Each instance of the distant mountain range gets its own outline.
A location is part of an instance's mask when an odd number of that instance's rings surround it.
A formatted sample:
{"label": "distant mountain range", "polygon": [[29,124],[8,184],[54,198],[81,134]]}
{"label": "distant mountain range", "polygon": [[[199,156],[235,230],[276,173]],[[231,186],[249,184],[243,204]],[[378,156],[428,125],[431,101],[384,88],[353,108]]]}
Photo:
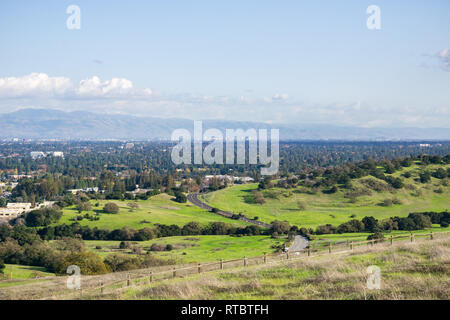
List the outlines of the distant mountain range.
{"label": "distant mountain range", "polygon": [[[0,114],[0,138],[5,139],[13,138],[28,139],[92,140],[104,140],[108,139],[129,140],[169,140],[173,130],[181,128],[193,131],[193,120],[173,118],[168,119],[111,114],[100,114],[83,111],[66,112],[58,110],[46,109],[22,109],[11,113]],[[392,140],[450,140],[450,128],[371,128],[347,127],[319,124],[321,125],[307,124],[275,124],[271,125],[262,123],[213,120],[205,120],[203,124],[204,130],[208,128],[216,128],[220,130],[241,128],[245,130],[249,128],[261,129],[280,128],[280,140],[367,140],[371,141]]]}

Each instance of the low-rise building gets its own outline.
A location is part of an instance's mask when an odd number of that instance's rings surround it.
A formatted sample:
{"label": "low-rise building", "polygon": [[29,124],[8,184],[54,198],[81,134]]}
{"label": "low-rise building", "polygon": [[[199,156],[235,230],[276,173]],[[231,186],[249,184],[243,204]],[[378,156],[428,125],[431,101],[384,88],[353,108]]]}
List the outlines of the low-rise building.
{"label": "low-rise building", "polygon": [[96,187],[87,187],[89,188],[77,189],[69,189],[66,191],[73,193],[71,194],[76,194],[82,192],[87,193],[92,192],[96,193],[100,191],[101,192],[104,192],[101,190],[98,189],[100,188]]}
{"label": "low-rise building", "polygon": [[31,154],[30,155],[32,159],[36,159],[41,158],[46,156],[44,152],[38,151],[33,151],[29,153]]}
{"label": "low-rise building", "polygon": [[54,203],[54,201],[45,201],[42,203],[37,204],[34,208],[31,203],[7,203],[7,206],[4,208],[0,208],[0,217],[3,218],[8,219],[12,219],[17,217],[23,214],[31,211],[36,209],[52,207]]}
{"label": "low-rise building", "polygon": [[64,157],[64,153],[60,151],[54,151],[53,153],[52,151],[52,156],[55,157]]}

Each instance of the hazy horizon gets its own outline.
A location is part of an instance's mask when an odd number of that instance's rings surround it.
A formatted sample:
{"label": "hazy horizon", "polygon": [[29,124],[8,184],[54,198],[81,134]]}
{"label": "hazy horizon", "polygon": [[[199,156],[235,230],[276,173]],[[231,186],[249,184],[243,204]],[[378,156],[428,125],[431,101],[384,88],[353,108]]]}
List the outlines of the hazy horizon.
{"label": "hazy horizon", "polygon": [[281,4],[270,1],[213,3],[208,1],[167,3],[152,1],[148,2],[104,3],[81,0],[74,3],[79,10],[80,29],[69,29],[73,12],[67,9],[73,4],[65,1],[42,3],[24,1],[4,2],[0,3],[0,36],[3,40],[0,55],[0,113],[26,108],[58,109],[65,111],[83,110],[103,114],[114,113],[161,118],[208,119],[288,124],[297,123],[376,128],[418,127],[427,128],[450,128],[450,21],[446,16],[450,9],[450,2],[441,0],[430,3],[403,1],[376,1],[380,11],[380,29],[369,29],[366,24],[371,15],[367,11],[373,3],[369,1],[324,2],[288,1]]}

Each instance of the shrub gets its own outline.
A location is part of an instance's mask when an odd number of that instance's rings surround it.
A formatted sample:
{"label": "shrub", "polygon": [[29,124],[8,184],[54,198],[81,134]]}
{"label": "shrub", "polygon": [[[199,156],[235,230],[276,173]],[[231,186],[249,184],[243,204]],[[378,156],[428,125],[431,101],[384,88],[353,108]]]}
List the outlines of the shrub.
{"label": "shrub", "polygon": [[388,182],[393,188],[398,189],[402,188],[403,186],[403,180],[402,182],[401,178],[391,177],[393,176],[387,176],[386,178],[386,182]]}
{"label": "shrub", "polygon": [[412,175],[410,171],[408,171],[402,174],[402,176],[406,178],[410,178]]}
{"label": "shrub", "polygon": [[271,232],[274,233],[281,234],[285,234],[289,231],[291,227],[289,223],[286,221],[280,221],[276,220],[271,223]]}
{"label": "shrub", "polygon": [[120,210],[118,205],[112,202],[108,202],[103,208],[103,211],[107,213],[117,214],[119,211]]}
{"label": "shrub", "polygon": [[356,219],[352,219],[354,220],[351,220],[338,226],[337,231],[337,233],[345,233],[360,232],[364,231],[365,225],[360,221]]}
{"label": "shrub", "polygon": [[256,190],[254,190],[253,189],[252,194],[254,201],[254,203],[261,204],[261,205],[265,203],[264,195],[260,191]]}
{"label": "shrub", "polygon": [[316,228],[315,233],[315,234],[319,235],[324,234],[334,234],[337,230],[337,228],[336,227],[331,225],[332,224],[327,224],[325,225],[321,225]]}
{"label": "shrub", "polygon": [[71,253],[64,257],[58,266],[56,272],[59,274],[66,274],[67,268],[72,265],[75,265],[79,267],[82,275],[87,275],[104,274],[108,272],[108,268],[102,260],[97,254],[90,252],[77,252],[75,253]]}
{"label": "shrub", "polygon": [[168,245],[154,243],[150,248],[151,251],[165,251],[167,246]]}
{"label": "shrub", "polygon": [[145,241],[150,240],[156,237],[155,231],[149,228],[141,228],[143,229],[139,229],[134,235],[134,240],[137,241]]}
{"label": "shrub", "polygon": [[432,176],[439,179],[443,179],[447,178],[447,174],[446,170],[443,169],[443,168],[439,168],[434,172],[433,172]]}
{"label": "shrub", "polygon": [[419,174],[421,184],[422,183],[426,183],[430,181],[431,179],[431,175],[429,171],[424,171]]}
{"label": "shrub", "polygon": [[77,204],[76,209],[81,213],[83,211],[88,211],[92,210],[92,206],[90,202],[81,202]]}
{"label": "shrub", "polygon": [[338,190],[337,186],[333,185],[335,186],[332,186],[330,189],[326,190],[321,191],[326,194],[333,194],[337,192]]}
{"label": "shrub", "polygon": [[126,241],[121,241],[119,245],[119,249],[127,249],[131,248],[132,244],[130,242]]}
{"label": "shrub", "polygon": [[382,200],[384,201],[379,204],[382,206],[389,207],[393,205],[393,201],[390,199],[384,199],[386,200]]}
{"label": "shrub", "polygon": [[368,232],[373,232],[373,233],[377,232],[379,228],[378,224],[378,220],[373,217],[369,216],[371,217],[364,217],[362,220],[363,225],[364,223],[364,230]]}
{"label": "shrub", "polygon": [[176,192],[174,201],[181,203],[185,203],[187,202],[187,198],[185,194],[181,192]]}
{"label": "shrub", "polygon": [[298,201],[297,203],[298,209],[302,211],[307,209],[307,207],[306,203],[302,201]]}
{"label": "shrub", "polygon": [[136,269],[140,268],[141,266],[140,260],[136,257],[129,256],[124,254],[111,254],[113,255],[109,255],[105,258],[104,262],[113,272],[117,272],[129,270]]}
{"label": "shrub", "polygon": [[367,237],[367,240],[376,240],[375,243],[384,241],[384,237],[385,238],[383,233],[378,231],[379,232],[376,232],[372,234]]}
{"label": "shrub", "polygon": [[420,213],[410,213],[408,216],[408,218],[412,219],[414,222],[416,231],[418,229],[422,229],[431,228],[432,226],[431,220],[430,217]]}

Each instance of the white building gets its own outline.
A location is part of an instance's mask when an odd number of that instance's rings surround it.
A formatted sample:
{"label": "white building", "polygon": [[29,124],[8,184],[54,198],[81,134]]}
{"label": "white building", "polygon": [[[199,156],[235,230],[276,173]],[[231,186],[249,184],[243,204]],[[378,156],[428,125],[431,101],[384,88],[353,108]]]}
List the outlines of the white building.
{"label": "white building", "polygon": [[228,175],[206,175],[205,178],[207,181],[211,180],[215,178],[219,180],[226,180],[230,182],[239,181],[246,183],[255,181],[254,180],[254,179],[250,177],[236,177]]}
{"label": "white building", "polygon": [[8,209],[16,209],[24,211],[30,210],[32,206],[32,204],[30,203],[8,203],[7,206]]}
{"label": "white building", "polygon": [[52,154],[53,157],[64,157],[64,153],[60,151],[54,151]]}
{"label": "white building", "polygon": [[71,194],[76,194],[80,192],[95,192],[95,193],[99,192],[99,188],[97,187],[88,187],[90,188],[78,189],[69,189],[66,191],[73,193]]}
{"label": "white building", "polygon": [[30,157],[31,155],[32,159],[36,159],[41,158],[46,156],[44,152],[38,151],[34,151],[30,152]]}
{"label": "white building", "polygon": [[8,203],[6,208],[0,208],[0,218],[5,218],[10,219],[15,218],[22,214],[29,212],[35,209],[50,207],[52,207],[54,203],[54,201],[44,201],[43,203],[35,205],[37,206],[33,208],[31,203]]}

